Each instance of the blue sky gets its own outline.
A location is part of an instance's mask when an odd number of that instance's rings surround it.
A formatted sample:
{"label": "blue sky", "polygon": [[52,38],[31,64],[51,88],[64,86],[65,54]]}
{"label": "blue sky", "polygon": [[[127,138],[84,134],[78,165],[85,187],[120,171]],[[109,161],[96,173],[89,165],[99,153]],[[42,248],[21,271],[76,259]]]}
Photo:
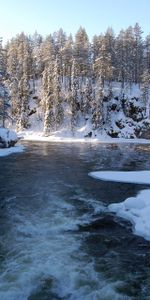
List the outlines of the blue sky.
{"label": "blue sky", "polygon": [[61,26],[68,35],[71,32],[74,36],[80,25],[85,28],[90,38],[95,34],[99,34],[106,31],[107,28],[112,26],[116,34],[123,28],[127,28],[129,25],[133,25],[138,21],[145,35],[150,34],[150,0],[0,0],[0,34],[5,40],[9,39],[22,31],[28,34],[33,34],[36,30],[44,36],[58,30]]}

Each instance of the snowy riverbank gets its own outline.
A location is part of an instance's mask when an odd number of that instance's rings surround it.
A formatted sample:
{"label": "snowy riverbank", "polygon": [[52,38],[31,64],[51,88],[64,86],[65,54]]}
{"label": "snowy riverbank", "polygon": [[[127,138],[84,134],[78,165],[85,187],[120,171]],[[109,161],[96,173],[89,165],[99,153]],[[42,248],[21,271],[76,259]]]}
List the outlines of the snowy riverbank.
{"label": "snowy riverbank", "polygon": [[13,131],[5,128],[0,128],[0,157],[6,156],[10,154],[15,153],[22,152],[23,150],[23,146],[21,145],[15,145],[18,141],[19,139],[16,133],[16,132]]}
{"label": "snowy riverbank", "polygon": [[27,141],[56,142],[78,142],[87,143],[91,142],[92,143],[96,142],[107,143],[123,143],[150,144],[150,139],[140,139],[136,138],[132,139],[118,138],[112,138],[106,135],[101,134],[93,135],[93,137],[89,137],[84,134],[84,128],[80,128],[76,133],[74,137],[70,132],[69,132],[65,130],[56,131],[51,134],[47,136],[46,137],[42,131],[34,131],[30,130],[26,131],[22,131],[18,134],[20,138]]}

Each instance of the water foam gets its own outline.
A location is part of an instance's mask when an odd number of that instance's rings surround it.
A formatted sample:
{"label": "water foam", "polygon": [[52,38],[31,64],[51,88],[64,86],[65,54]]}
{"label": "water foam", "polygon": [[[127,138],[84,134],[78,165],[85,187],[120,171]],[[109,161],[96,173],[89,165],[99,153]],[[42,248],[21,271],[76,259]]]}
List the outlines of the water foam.
{"label": "water foam", "polygon": [[[0,276],[0,299],[7,300],[27,300],[39,290],[46,281],[50,282],[50,286],[51,292],[62,298],[73,300],[85,299],[89,300],[98,299],[120,299],[115,289],[118,283],[107,283],[102,274],[96,272],[93,258],[81,249],[82,240],[84,237],[78,232],[72,233],[72,229],[77,229],[79,224],[83,224],[90,221],[89,218],[90,214],[84,213],[78,217],[75,206],[65,201],[61,198],[55,197],[51,206],[46,202],[45,207],[41,207],[41,210],[30,211],[17,208],[12,201],[8,202],[8,216],[11,222],[11,230],[6,238],[11,241],[6,260],[3,265],[4,271]],[[97,205],[97,201],[93,199],[89,199],[87,205],[93,207],[93,213]],[[86,202],[85,196],[81,195],[79,201]]]}

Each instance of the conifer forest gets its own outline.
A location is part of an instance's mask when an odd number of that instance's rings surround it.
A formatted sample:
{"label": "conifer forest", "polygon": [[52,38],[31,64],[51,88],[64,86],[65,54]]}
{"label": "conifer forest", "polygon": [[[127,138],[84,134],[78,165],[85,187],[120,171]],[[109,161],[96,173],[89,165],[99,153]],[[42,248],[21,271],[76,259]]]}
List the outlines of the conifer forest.
{"label": "conifer forest", "polygon": [[[102,34],[93,36],[92,40],[90,41],[85,29],[80,27],[73,39],[71,33],[68,37],[62,29],[44,38],[36,32],[32,36],[28,36],[22,32],[12,39],[5,45],[0,40],[0,122],[3,127],[8,120],[15,125],[17,130],[28,129],[31,127],[31,116],[36,115],[36,122],[42,122],[43,130],[46,135],[66,124],[73,134],[74,134],[79,123],[86,124],[88,121],[93,131],[98,131],[107,127],[107,133],[111,136],[118,136],[117,130],[114,129],[112,118],[114,111],[121,112],[123,117],[130,119],[131,125],[138,123],[134,129],[134,134],[139,137],[141,133],[140,124],[142,120],[142,126],[149,127],[149,107],[150,103],[149,96],[150,68],[150,34],[143,39],[143,33],[140,26],[137,22],[134,27],[130,26],[126,30],[122,30],[116,36],[112,28],[108,28],[106,32]],[[120,130],[124,126],[122,117],[116,121],[115,126]],[[136,88],[138,93],[133,94]]]}

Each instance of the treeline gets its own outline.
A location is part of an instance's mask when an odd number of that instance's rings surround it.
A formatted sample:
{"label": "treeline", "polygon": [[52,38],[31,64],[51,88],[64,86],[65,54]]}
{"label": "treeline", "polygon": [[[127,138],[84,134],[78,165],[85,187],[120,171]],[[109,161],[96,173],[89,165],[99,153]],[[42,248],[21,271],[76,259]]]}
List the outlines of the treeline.
{"label": "treeline", "polygon": [[[84,28],[80,27],[73,40],[71,35],[67,36],[62,29],[44,38],[40,34],[36,33],[32,36],[28,36],[22,33],[11,39],[3,49],[1,41],[0,44],[0,88],[1,98],[0,105],[1,115],[5,115],[1,109],[5,110],[6,105],[2,105],[2,100],[8,97],[11,104],[11,116],[16,122],[18,128],[26,128],[30,127],[29,120],[30,109],[29,100],[34,93],[37,82],[41,81],[40,90],[40,96],[37,104],[42,107],[44,114],[44,128],[45,132],[49,132],[60,127],[64,120],[65,110],[69,108],[71,130],[74,131],[80,115],[86,120],[90,114],[94,130],[101,127],[104,121],[103,111],[104,91],[104,85],[107,84],[108,88],[108,100],[112,98],[112,82],[121,82],[122,94],[125,84],[130,87],[134,83],[141,85],[142,96],[146,106],[148,100],[149,92],[150,70],[150,33],[144,40],[142,37],[142,30],[138,23],[134,27],[130,26],[125,30],[121,30],[119,34],[115,36],[113,29],[109,27],[105,34],[95,35],[90,43],[87,33]],[[4,94],[4,90],[9,92]]]}

